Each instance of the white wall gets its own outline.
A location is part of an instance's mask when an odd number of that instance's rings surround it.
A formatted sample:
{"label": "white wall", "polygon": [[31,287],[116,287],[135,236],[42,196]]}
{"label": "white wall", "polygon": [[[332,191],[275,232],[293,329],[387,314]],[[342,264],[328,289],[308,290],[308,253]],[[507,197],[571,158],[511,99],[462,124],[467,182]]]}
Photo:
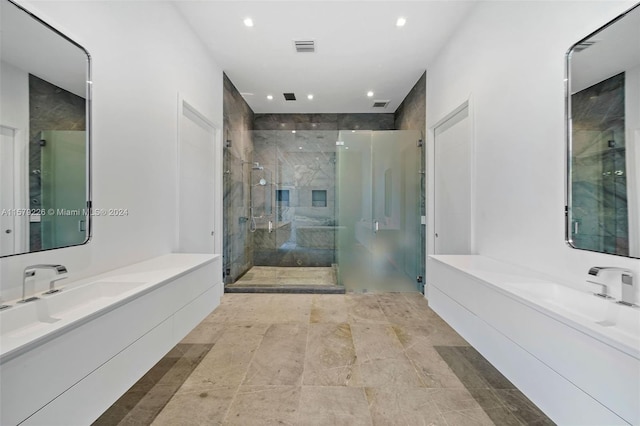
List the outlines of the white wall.
{"label": "white wall", "polygon": [[28,132],[29,118],[28,79],[28,73],[25,71],[3,61],[0,61],[0,92],[3,94],[0,98],[0,111],[2,111],[2,125],[17,129],[22,132]]}
{"label": "white wall", "polygon": [[[445,46],[427,72],[427,127],[431,130],[436,123],[466,100],[470,99],[476,158],[475,239],[477,253],[534,269],[571,285],[585,289],[588,268],[597,265],[629,267],[640,274],[640,260],[570,249],[564,242],[565,135],[564,118],[564,56],[570,46],[633,5],[634,1],[607,1],[559,2],[491,1],[479,3],[458,31]],[[619,284],[611,290],[619,295]]]}
{"label": "white wall", "polygon": [[27,265],[41,262],[66,264],[73,280],[166,253],[175,249],[176,215],[176,169],[178,93],[221,129],[222,117],[222,72],[172,5],[166,2],[122,2],[104,1],[86,2],[42,1],[24,2],[24,6],[86,48],[92,56],[93,82],[93,201],[96,208],[127,208],[129,213],[127,217],[96,217],[94,221],[93,238],[89,245],[0,259],[0,290],[5,301],[19,296],[22,268]]}

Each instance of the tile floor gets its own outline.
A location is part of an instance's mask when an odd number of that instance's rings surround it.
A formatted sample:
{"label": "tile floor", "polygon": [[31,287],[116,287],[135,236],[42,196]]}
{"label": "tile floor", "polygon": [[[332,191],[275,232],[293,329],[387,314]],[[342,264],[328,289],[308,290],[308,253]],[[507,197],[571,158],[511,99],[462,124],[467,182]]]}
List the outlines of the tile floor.
{"label": "tile floor", "polygon": [[426,301],[420,293],[384,293],[380,294],[224,294],[221,305],[96,421],[95,425],[350,425],[541,425],[554,424],[545,415],[427,306]]}

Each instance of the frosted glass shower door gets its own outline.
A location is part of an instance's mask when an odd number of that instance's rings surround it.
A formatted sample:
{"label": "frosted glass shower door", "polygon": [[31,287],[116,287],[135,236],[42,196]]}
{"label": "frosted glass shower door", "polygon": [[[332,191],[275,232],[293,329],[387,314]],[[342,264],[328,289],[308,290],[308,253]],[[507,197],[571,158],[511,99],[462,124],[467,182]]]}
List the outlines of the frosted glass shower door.
{"label": "frosted glass shower door", "polygon": [[83,243],[87,237],[87,219],[85,215],[87,199],[86,180],[86,138],[85,131],[43,131],[41,138],[47,142],[41,149],[41,203],[44,214],[41,219],[42,241],[42,249],[71,246]]}
{"label": "frosted glass shower door", "polygon": [[418,291],[418,286],[416,279],[419,274],[421,246],[422,242],[420,224],[420,149],[417,145],[418,133],[409,131],[376,131],[372,132],[340,132],[338,149],[338,193],[339,239],[338,262],[340,278],[348,291]]}

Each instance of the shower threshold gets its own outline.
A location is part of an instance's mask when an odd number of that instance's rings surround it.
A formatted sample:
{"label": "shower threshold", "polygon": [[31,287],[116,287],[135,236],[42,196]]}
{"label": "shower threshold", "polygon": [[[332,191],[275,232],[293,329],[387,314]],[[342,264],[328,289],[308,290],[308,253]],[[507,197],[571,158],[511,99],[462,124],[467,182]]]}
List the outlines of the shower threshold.
{"label": "shower threshold", "polygon": [[254,266],[234,283],[225,286],[225,292],[230,293],[308,293],[345,294],[345,287],[337,285],[336,270],[335,266],[329,267],[288,267]]}

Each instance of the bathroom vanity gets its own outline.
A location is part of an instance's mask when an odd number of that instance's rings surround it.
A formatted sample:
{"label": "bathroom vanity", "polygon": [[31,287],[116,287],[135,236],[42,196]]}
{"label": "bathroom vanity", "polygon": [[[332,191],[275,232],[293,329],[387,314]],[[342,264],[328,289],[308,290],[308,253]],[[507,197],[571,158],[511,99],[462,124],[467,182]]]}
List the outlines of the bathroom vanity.
{"label": "bathroom vanity", "polygon": [[0,312],[1,333],[0,362],[0,424],[5,425],[55,425],[90,424],[200,322],[218,306],[223,292],[220,255],[192,254],[169,254],[60,287],[62,291],[28,303],[17,304]]}
{"label": "bathroom vanity", "polygon": [[429,279],[428,298],[430,307],[434,310],[553,420],[559,424],[600,425],[640,424],[640,309],[618,304],[614,301],[597,297],[591,293],[579,290],[553,282],[530,271],[482,256],[472,255],[440,255],[429,257],[427,270]]}

